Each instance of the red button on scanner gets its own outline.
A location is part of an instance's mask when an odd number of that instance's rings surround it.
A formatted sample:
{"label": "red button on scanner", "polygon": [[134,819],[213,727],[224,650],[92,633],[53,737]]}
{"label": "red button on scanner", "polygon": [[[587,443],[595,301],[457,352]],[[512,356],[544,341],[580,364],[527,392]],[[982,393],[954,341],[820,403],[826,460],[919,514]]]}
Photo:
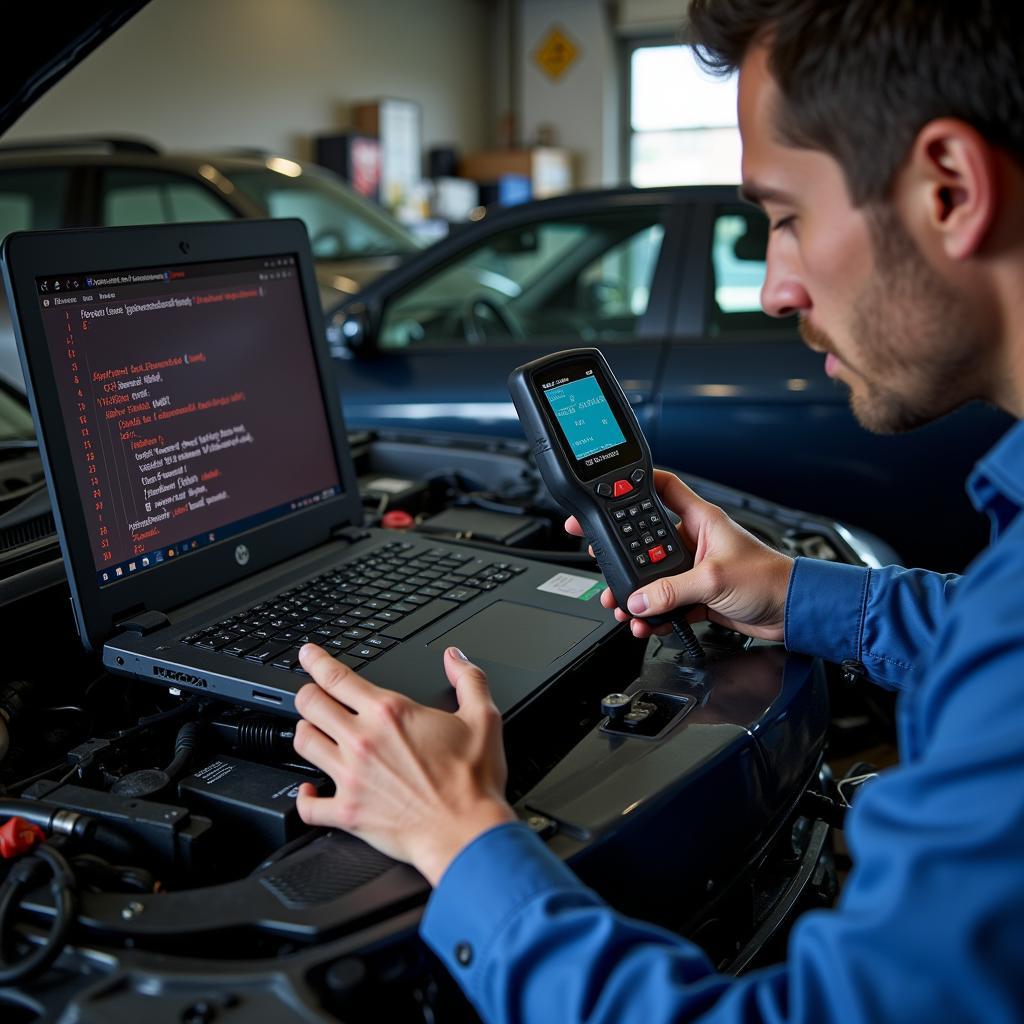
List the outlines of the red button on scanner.
{"label": "red button on scanner", "polygon": [[660,545],[648,549],[648,554],[653,564],[659,562],[667,557],[667,555],[664,547]]}
{"label": "red button on scanner", "polygon": [[615,481],[613,485],[613,495],[617,498],[632,492],[634,489],[632,484],[628,481],[623,479]]}

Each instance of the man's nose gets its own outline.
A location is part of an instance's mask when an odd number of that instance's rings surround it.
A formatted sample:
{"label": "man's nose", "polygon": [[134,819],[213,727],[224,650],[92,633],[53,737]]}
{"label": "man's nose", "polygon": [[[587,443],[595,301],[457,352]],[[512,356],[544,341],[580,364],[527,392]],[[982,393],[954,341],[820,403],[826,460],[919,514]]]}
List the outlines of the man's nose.
{"label": "man's nose", "polygon": [[765,278],[761,292],[761,306],[767,314],[774,317],[786,317],[797,313],[810,311],[811,303],[810,296],[793,268],[780,259],[773,259],[769,253]]}

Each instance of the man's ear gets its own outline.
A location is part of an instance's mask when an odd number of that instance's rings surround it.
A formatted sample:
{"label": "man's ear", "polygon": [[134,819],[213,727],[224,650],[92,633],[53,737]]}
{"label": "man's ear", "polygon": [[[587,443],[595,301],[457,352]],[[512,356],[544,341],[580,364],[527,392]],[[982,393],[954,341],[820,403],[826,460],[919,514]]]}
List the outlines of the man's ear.
{"label": "man's ear", "polygon": [[948,258],[957,261],[968,259],[979,251],[994,223],[999,203],[999,165],[994,147],[966,122],[951,118],[940,118],[927,123],[917,135],[901,181],[901,189],[914,206],[913,216],[915,221],[929,230]]}

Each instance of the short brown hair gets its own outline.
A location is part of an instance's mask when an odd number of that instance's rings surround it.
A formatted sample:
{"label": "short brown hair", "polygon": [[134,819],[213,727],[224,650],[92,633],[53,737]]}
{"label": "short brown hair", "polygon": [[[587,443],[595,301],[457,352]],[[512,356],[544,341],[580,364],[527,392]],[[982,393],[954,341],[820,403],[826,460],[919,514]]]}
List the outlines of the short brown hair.
{"label": "short brown hair", "polygon": [[1024,165],[1024,5],[1017,0],[938,0],[691,0],[685,36],[706,68],[723,73],[739,67],[750,48],[763,42],[769,47],[769,67],[782,96],[778,130],[788,144],[829,152],[842,166],[853,202],[858,205],[883,198],[921,128],[933,119],[946,116],[962,119]]}

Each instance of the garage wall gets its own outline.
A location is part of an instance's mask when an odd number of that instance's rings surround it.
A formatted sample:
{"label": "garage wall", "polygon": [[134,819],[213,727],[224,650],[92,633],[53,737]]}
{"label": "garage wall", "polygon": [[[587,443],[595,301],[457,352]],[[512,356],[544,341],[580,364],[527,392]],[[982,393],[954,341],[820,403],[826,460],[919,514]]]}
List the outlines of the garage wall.
{"label": "garage wall", "polygon": [[[621,178],[619,134],[620,83],[611,6],[601,0],[521,0],[519,7],[520,125],[523,140],[532,144],[545,124],[554,127],[556,142],[576,152],[576,181],[581,187],[590,188],[617,184]],[[536,53],[554,27],[567,36],[578,51],[575,60],[564,74],[553,80],[537,64]]]}
{"label": "garage wall", "polygon": [[310,156],[308,137],[347,126],[349,103],[386,95],[414,99],[421,103],[424,147],[452,142],[465,151],[489,143],[490,88],[488,59],[491,43],[488,0],[171,0],[154,0],[55,87],[5,135],[5,141],[69,134],[131,133],[149,137],[170,149],[257,146],[301,159]]}

